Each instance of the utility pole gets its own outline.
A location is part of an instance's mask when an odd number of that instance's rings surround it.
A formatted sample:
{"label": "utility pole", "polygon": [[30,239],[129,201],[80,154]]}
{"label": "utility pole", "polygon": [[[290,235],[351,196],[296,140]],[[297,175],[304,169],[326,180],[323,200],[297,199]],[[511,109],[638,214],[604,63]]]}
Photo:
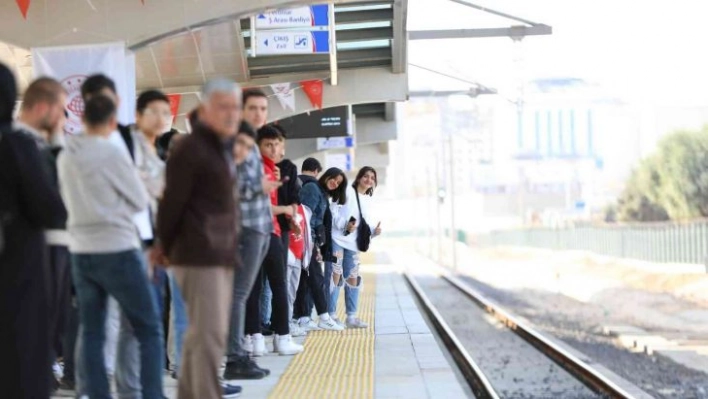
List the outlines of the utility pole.
{"label": "utility pole", "polygon": [[451,230],[452,252],[452,267],[455,272],[457,272],[457,253],[456,249],[457,233],[455,219],[456,215],[455,204],[455,174],[454,151],[453,139],[454,135],[448,132],[448,138],[450,166],[450,182],[449,187],[451,211]]}

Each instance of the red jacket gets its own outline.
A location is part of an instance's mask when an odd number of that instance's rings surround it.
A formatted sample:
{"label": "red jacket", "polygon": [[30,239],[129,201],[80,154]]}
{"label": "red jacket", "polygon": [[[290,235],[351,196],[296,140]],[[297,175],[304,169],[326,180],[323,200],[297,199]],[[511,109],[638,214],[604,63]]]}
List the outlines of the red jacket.
{"label": "red jacket", "polygon": [[305,245],[304,236],[306,232],[306,220],[304,210],[302,205],[298,205],[297,209],[299,217],[299,223],[302,233],[300,236],[296,236],[293,232],[290,232],[289,247],[290,251],[291,251],[297,260],[302,260],[305,250]]}
{"label": "red jacket", "polygon": [[[276,164],[270,159],[264,156],[262,156],[264,168],[264,172],[270,181],[276,181],[275,172]],[[281,233],[281,229],[276,215],[272,216],[274,228],[274,234],[280,237]],[[278,204],[278,195],[277,190],[273,190],[270,194],[270,200],[272,205],[277,206]]]}

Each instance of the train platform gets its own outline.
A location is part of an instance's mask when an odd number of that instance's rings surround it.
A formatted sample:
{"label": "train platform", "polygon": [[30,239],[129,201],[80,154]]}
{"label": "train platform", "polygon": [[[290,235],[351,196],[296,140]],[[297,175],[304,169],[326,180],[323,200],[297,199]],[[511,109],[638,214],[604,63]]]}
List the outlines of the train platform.
{"label": "train platform", "polygon": [[[271,375],[263,380],[231,381],[243,387],[242,398],[407,398],[458,398],[473,397],[468,387],[426,321],[402,275],[400,266],[393,264],[385,253],[366,255],[362,261],[362,271],[365,283],[360,296],[359,317],[369,324],[369,329],[347,330],[341,332],[315,331],[295,340],[305,345],[304,353],[291,357],[271,354],[258,358],[258,365],[271,370]],[[165,382],[165,394],[170,398],[176,398],[177,381],[166,375]],[[343,313],[343,295],[341,295],[339,310]]]}

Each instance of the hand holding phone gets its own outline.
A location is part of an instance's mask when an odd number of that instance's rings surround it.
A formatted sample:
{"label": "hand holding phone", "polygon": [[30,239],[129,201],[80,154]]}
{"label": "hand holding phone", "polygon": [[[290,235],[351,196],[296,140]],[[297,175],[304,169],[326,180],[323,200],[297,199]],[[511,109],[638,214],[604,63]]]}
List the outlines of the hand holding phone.
{"label": "hand holding phone", "polygon": [[356,218],[352,216],[349,220],[347,226],[345,230],[344,235],[347,236],[355,231],[356,227],[356,223],[357,219]]}

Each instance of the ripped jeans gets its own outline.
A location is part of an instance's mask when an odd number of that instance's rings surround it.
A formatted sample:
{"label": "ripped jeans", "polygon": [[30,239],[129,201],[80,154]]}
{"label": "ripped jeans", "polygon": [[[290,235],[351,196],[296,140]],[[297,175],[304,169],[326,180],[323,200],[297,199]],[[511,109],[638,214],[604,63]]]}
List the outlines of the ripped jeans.
{"label": "ripped jeans", "polygon": [[[335,315],[341,286],[344,286],[345,295],[346,315],[352,317],[356,316],[358,306],[359,292],[362,286],[362,278],[359,274],[359,256],[357,251],[352,251],[341,247],[335,242],[332,243],[334,253],[343,253],[343,260],[341,268],[336,263],[332,263],[332,276],[329,285],[330,290],[329,313]],[[339,280],[336,284],[334,280]]]}

